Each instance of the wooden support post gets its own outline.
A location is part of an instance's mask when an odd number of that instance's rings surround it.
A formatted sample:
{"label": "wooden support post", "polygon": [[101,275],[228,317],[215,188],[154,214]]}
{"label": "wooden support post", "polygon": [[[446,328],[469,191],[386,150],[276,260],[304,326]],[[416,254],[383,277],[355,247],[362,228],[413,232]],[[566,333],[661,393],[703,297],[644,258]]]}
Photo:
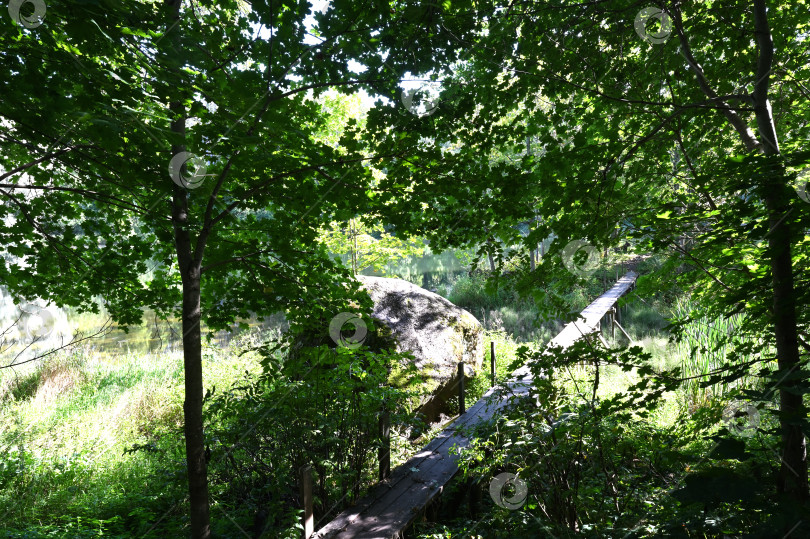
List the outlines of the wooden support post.
{"label": "wooden support post", "polygon": [[598,334],[598,337],[600,341],[606,349],[610,349],[610,346],[601,334]]}
{"label": "wooden support post", "polygon": [[615,341],[615,324],[617,312],[617,310],[615,306],[611,308],[611,316],[612,320],[611,327],[611,339]]}
{"label": "wooden support post", "polygon": [[620,330],[630,342],[631,343],[633,342],[632,338],[629,335],[624,329],[618,322],[619,321],[614,321],[615,326],[619,328]]}
{"label": "wooden support post", "polygon": [[304,510],[302,535],[303,539],[308,539],[314,533],[313,502],[313,490],[311,470],[311,465],[307,464],[300,468],[300,480],[301,500]]}
{"label": "wooden support post", "polygon": [[496,368],[495,349],[495,345],[494,341],[491,341],[490,353],[491,373],[491,378],[492,386],[495,386],[496,382]]}
{"label": "wooden support post", "polygon": [[[441,514],[442,507],[445,501],[441,495],[444,487],[439,487],[439,494],[425,506],[424,513],[424,521],[429,522],[439,522]],[[396,535],[396,537],[400,537],[403,535]]]}
{"label": "wooden support post", "polygon": [[473,520],[477,520],[480,515],[480,508],[482,496],[482,486],[480,481],[473,477],[469,479],[468,486],[468,504],[470,515]]}
{"label": "wooden support post", "polygon": [[381,441],[381,445],[378,451],[379,473],[379,480],[382,481],[386,479],[390,476],[390,464],[391,460],[390,455],[391,451],[390,436],[390,412],[386,406],[380,415],[379,426]]}
{"label": "wooden support post", "polygon": [[466,410],[465,407],[465,398],[464,375],[464,363],[462,360],[458,365],[458,371],[459,403],[459,415],[464,414]]}

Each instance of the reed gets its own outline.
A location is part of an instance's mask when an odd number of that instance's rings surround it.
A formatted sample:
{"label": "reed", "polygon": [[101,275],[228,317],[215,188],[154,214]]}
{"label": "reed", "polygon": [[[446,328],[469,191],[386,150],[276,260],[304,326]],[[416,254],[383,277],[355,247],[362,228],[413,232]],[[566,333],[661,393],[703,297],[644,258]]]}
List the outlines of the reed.
{"label": "reed", "polygon": [[[675,320],[691,319],[683,328],[682,339],[675,343],[675,353],[681,364],[683,376],[691,379],[684,382],[683,388],[689,402],[694,406],[707,403],[710,399],[720,397],[735,388],[751,386],[754,381],[753,376],[747,375],[731,383],[722,382],[704,387],[702,383],[706,381],[711,373],[725,366],[730,354],[741,341],[740,329],[745,319],[745,313],[738,313],[729,317],[713,318],[706,316],[694,316],[700,308],[688,299],[682,298],[676,302],[673,311]],[[737,359],[744,361],[750,359],[746,354]]]}

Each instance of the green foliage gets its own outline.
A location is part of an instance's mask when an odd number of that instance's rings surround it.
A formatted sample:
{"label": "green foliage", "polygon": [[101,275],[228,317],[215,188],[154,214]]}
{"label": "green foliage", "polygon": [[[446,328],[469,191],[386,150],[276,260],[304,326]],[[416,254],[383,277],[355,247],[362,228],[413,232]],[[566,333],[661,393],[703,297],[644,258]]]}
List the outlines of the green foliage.
{"label": "green foliage", "polygon": [[[311,319],[330,319],[354,298],[356,306],[367,306],[348,273],[318,241],[322,228],[360,215],[376,217],[393,210],[386,206],[370,163],[392,158],[382,147],[370,149],[357,136],[361,123],[331,99],[317,100],[329,90],[370,92],[390,96],[400,79],[386,64],[403,60],[417,70],[434,60],[410,61],[410,51],[396,53],[367,45],[389,22],[390,5],[377,3],[361,6],[337,2],[314,14],[308,1],[289,4],[201,1],[133,2],[130,6],[108,2],[48,1],[46,22],[34,29],[0,16],[0,85],[4,98],[0,104],[0,201],[0,280],[15,298],[41,298],[82,311],[99,312],[101,302],[118,324],[139,324],[147,307],[164,320],[174,315],[183,325],[187,402],[184,408],[192,535],[204,535],[209,525],[206,467],[200,462],[205,443],[201,405],[203,393],[200,323],[221,331],[253,316],[261,318],[283,310],[294,328],[307,328]],[[355,64],[367,71],[361,78],[353,70]],[[450,62],[456,55],[441,55]]]}
{"label": "green foliage", "polygon": [[400,238],[385,230],[384,226],[378,222],[368,225],[363,220],[354,218],[345,223],[332,222],[328,227],[324,227],[320,234],[319,241],[325,245],[329,252],[340,256],[349,267],[354,275],[368,270],[375,274],[385,275],[387,266],[407,258],[423,254],[424,248],[418,240]]}
{"label": "green foliage", "polygon": [[453,282],[447,297],[451,302],[473,314],[487,330],[496,332],[503,331],[521,342],[544,342],[550,338],[557,325],[553,322],[546,323],[538,327],[539,312],[535,299],[520,296],[514,285],[514,280],[508,277],[502,278],[495,285],[486,274],[477,272],[470,275],[460,277]]}
{"label": "green foliage", "polygon": [[[520,472],[530,460],[519,445],[548,453],[548,475],[534,477],[536,505],[556,532],[675,534],[683,527],[708,536],[776,525],[781,534],[808,535],[790,528],[789,503],[779,498],[779,514],[728,460],[767,468],[790,456],[806,493],[807,353],[798,347],[808,339],[810,295],[810,218],[797,176],[810,163],[807,90],[809,13],[804,2],[663,2],[675,30],[660,43],[650,43],[634,25],[639,2],[556,2],[330,3],[310,18],[311,4],[223,2],[49,2],[45,24],[32,29],[0,16],[0,125],[0,281],[17,298],[39,297],[93,313],[103,305],[120,324],[137,324],[146,306],[167,320],[186,303],[185,321],[227,329],[235,320],[285,311],[296,331],[317,331],[337,311],[369,305],[320,239],[324,229],[362,217],[369,228],[380,222],[398,238],[426,236],[436,252],[450,246],[478,249],[473,266],[486,256],[516,276],[515,290],[531,291],[534,302],[508,312],[497,272],[486,295],[460,288],[492,328],[524,332],[527,312],[540,320],[570,320],[593,291],[570,286],[584,279],[565,270],[561,258],[570,241],[585,238],[597,252],[630,239],[637,250],[666,256],[638,290],[676,287],[691,294],[702,314],[673,328],[694,339],[690,393],[729,391],[754,374],[762,381],[737,393],[766,404],[780,392],[779,426],[767,425],[756,447],[722,444],[713,464],[688,481],[679,497],[664,497],[663,478],[683,463],[662,448],[669,435],[647,425],[651,404],[681,383],[677,373],[656,374],[635,351],[610,359],[581,348],[579,361],[633,368],[641,380],[626,391],[606,398],[568,397],[539,379],[535,396],[554,420],[523,409],[509,440]],[[319,433],[321,416],[305,407],[309,396],[330,414],[324,424],[360,444],[369,441],[370,404],[358,394],[350,361],[346,381],[320,379],[313,390],[304,379],[322,358],[306,352],[287,358],[299,371],[264,376],[261,389],[234,390],[243,401],[278,393],[284,383],[299,392],[307,427]],[[52,466],[25,447],[9,458],[3,481],[40,480],[47,494],[74,479],[64,466]],[[124,521],[73,510],[62,490],[33,508],[30,520],[51,512],[76,536],[94,529],[110,533]],[[361,469],[364,454],[332,441],[318,475],[343,494]],[[211,174],[196,190],[174,185],[166,175],[167,163],[179,148],[197,153]],[[75,395],[53,407],[53,421],[111,403],[113,375],[92,392],[77,378]],[[401,104],[404,77],[428,77],[441,87],[435,115],[414,114]],[[167,475],[177,476],[177,444],[137,440],[128,458],[165,450]],[[44,371],[8,391],[14,409],[60,373]],[[345,100],[323,96],[331,87],[342,93],[362,89],[380,98],[366,117]],[[549,249],[534,272],[515,262],[508,247],[520,244],[519,259],[551,237]],[[201,402],[199,349],[187,345],[187,380],[197,380],[189,400]],[[513,512],[502,516],[502,533],[523,534],[536,515]],[[372,229],[367,250],[389,256],[406,248]],[[139,531],[163,509],[156,505],[126,513]],[[235,467],[263,467],[261,446],[253,445]],[[281,529],[295,517],[295,510],[275,503]],[[636,526],[627,520],[648,503],[654,516]],[[350,240],[354,271],[361,268],[355,225]],[[700,328],[703,321],[734,323],[716,334]],[[365,374],[380,367],[372,356],[359,353]],[[739,488],[737,498],[718,491],[723,481]],[[548,383],[566,363],[548,363]],[[628,428],[629,449],[611,429]],[[792,481],[787,461],[778,473]],[[649,311],[637,325],[654,325]],[[252,479],[227,483],[246,489]],[[592,528],[577,528],[585,513]],[[777,347],[777,367],[766,363]],[[338,352],[335,369],[349,361]],[[25,491],[16,483],[8,499]]]}
{"label": "green foliage", "polygon": [[211,470],[214,488],[228,503],[228,510],[249,520],[260,510],[270,517],[264,526],[274,536],[294,529],[300,504],[297,487],[299,469],[311,464],[314,476],[316,521],[326,521],[357,498],[376,478],[377,449],[380,445],[378,422],[384,407],[389,410],[392,426],[408,423],[403,407],[412,392],[410,384],[400,388],[388,385],[392,367],[403,360],[398,354],[383,351],[353,350],[343,347],[331,348],[326,346],[298,348],[294,354],[279,343],[265,345],[259,349],[263,369],[260,375],[237,383],[223,393],[212,395],[207,409],[213,423],[210,429],[212,459]]}
{"label": "green foliage", "polygon": [[[484,489],[485,515],[475,524],[475,532],[485,537],[529,537],[529,530],[545,530],[550,537],[653,537],[695,533],[718,534],[764,533],[778,522],[786,522],[797,513],[773,506],[770,494],[773,469],[768,454],[778,441],[771,435],[758,434],[753,438],[739,437],[725,427],[717,402],[684,413],[677,421],[665,426],[655,419],[655,411],[680,385],[677,369],[659,373],[650,367],[650,357],[638,348],[608,351],[581,341],[567,350],[538,353],[522,349],[516,365],[528,360],[534,379],[527,398],[513,400],[507,413],[479,432],[471,447],[461,453],[462,469]],[[594,369],[587,380],[570,378],[568,374],[583,364],[604,373],[609,366],[639,372],[640,378],[623,391],[599,397],[600,378]],[[528,487],[528,496],[513,508],[494,505],[486,494],[493,478],[504,472],[514,474]],[[474,533],[470,526],[460,521],[451,525],[447,538],[456,533]]]}
{"label": "green foliage", "polygon": [[[53,357],[17,377],[5,370],[0,383],[10,389],[0,399],[0,504],[3,508],[4,537],[128,537],[135,533],[150,538],[181,533],[182,525],[173,507],[174,500],[183,498],[185,476],[181,444],[178,432],[182,410],[182,394],[178,385],[178,376],[182,363],[179,357],[132,356],[119,358],[120,363],[87,350],[75,350],[72,354]],[[209,372],[214,381],[223,374],[221,365],[217,365]],[[171,516],[159,526],[153,528],[156,518],[166,513]]]}
{"label": "green foliage", "polygon": [[[184,491],[185,477],[181,431],[181,357],[152,356],[111,357],[84,351],[37,366],[17,377],[5,370],[0,385],[4,389],[0,419],[0,502],[4,515],[3,537],[96,536],[129,537],[135,535],[149,538],[184,535]],[[267,537],[295,536],[299,515],[297,495],[297,465],[304,460],[314,464],[319,512],[346,505],[376,479],[377,422],[383,403],[390,408],[392,425],[401,430],[408,422],[401,409],[414,387],[393,388],[388,385],[391,366],[404,359],[395,353],[322,347],[291,355],[264,342],[251,332],[233,339],[230,348],[206,351],[209,420],[206,427],[211,443],[212,489],[218,504],[232,519],[217,520],[214,530],[220,537],[235,536],[239,533],[233,523],[250,530],[259,510],[269,514]],[[411,447],[395,433],[392,458],[401,460],[404,450]],[[415,373],[399,368],[404,380]]]}
{"label": "green foliage", "polygon": [[502,306],[518,299],[513,292],[506,285],[493,290],[487,287],[488,277],[478,272],[472,275],[461,277],[454,282],[448,298],[451,302],[475,314],[485,312]]}

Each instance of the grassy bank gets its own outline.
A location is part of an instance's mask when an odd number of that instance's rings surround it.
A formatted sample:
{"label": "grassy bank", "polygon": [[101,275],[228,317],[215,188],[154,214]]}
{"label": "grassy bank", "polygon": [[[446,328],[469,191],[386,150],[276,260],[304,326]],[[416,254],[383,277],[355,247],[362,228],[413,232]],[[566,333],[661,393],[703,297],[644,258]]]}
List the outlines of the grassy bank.
{"label": "grassy bank", "polygon": [[[174,505],[183,501],[185,468],[181,446],[173,441],[182,428],[183,362],[181,354],[107,356],[79,349],[15,372],[5,371],[0,374],[0,434],[2,457],[0,467],[0,504],[6,529],[0,536],[33,537],[64,533],[73,537],[89,537],[104,534],[147,534],[152,523],[165,513],[181,514]],[[205,359],[206,384],[229,384],[248,371],[258,371],[258,361],[247,358],[232,358],[209,349]],[[179,533],[183,523],[178,521],[174,530]],[[147,447],[146,451],[132,451],[137,447]]]}

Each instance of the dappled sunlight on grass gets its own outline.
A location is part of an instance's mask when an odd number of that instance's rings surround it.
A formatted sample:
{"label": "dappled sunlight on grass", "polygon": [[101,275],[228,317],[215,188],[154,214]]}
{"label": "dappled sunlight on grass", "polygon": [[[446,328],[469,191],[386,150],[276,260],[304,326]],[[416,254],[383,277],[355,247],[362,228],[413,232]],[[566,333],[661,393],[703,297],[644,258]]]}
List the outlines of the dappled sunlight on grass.
{"label": "dappled sunlight on grass", "polygon": [[[20,369],[0,371],[0,486],[0,506],[9,512],[4,519],[42,518],[44,524],[64,513],[89,519],[115,519],[123,507],[129,511],[147,501],[146,513],[167,509],[184,495],[182,478],[185,468],[180,449],[182,444],[183,366],[182,354],[128,354],[117,356],[96,353],[89,349],[79,349]],[[258,358],[249,353],[240,357],[225,350],[209,348],[205,358],[205,386],[226,388],[249,372],[259,372]],[[136,446],[143,449],[132,452]]]}

